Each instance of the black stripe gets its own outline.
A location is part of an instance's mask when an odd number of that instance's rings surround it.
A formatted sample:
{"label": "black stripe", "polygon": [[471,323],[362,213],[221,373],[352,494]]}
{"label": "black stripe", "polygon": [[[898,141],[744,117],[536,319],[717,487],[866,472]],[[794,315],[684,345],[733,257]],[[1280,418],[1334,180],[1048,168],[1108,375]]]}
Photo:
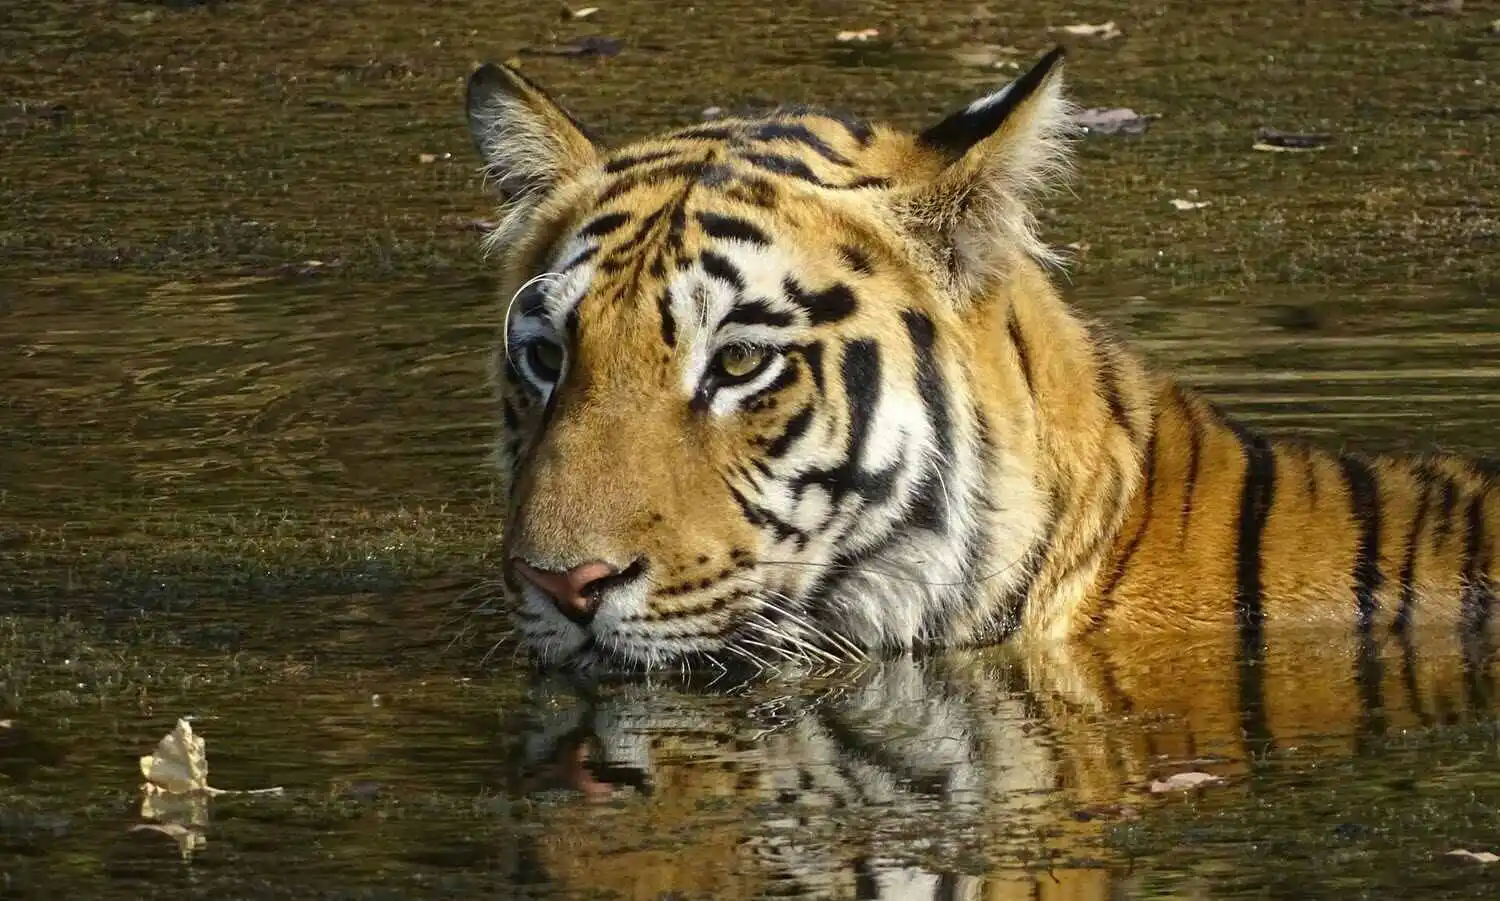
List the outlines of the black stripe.
{"label": "black stripe", "polygon": [[651,152],[630,156],[617,156],[604,164],[604,172],[608,174],[618,174],[639,166],[678,156],[678,151],[669,150]]}
{"label": "black stripe", "polygon": [[832,504],[836,505],[851,492],[881,493],[883,474],[863,472],[861,464],[874,413],[879,403],[882,373],[878,344],[869,338],[849,342],[845,349],[841,364],[841,382],[847,398],[848,442],[841,463],[831,468],[810,470],[797,476],[792,483],[795,491],[799,493],[809,486],[818,486],[828,491]]}
{"label": "black stripe", "polygon": [[1319,478],[1319,473],[1314,452],[1310,447],[1302,447],[1300,450],[1304,465],[1304,485],[1308,495],[1309,506],[1316,506],[1320,497]]}
{"label": "black stripe", "polygon": [[1036,402],[1036,391],[1029,347],[1021,328],[1014,306],[1012,306],[1007,316],[1007,330],[1016,352],[1023,379],[1028,393],[1033,401]]}
{"label": "black stripe", "polygon": [[1407,699],[1407,706],[1415,715],[1422,726],[1432,726],[1432,717],[1426,710],[1422,699],[1417,672],[1416,650],[1410,631],[1400,631],[1397,636],[1402,658],[1401,678]]}
{"label": "black stripe", "polygon": [[710,237],[722,240],[736,240],[758,245],[767,245],[771,243],[769,237],[758,227],[743,218],[703,211],[696,214],[696,218]]}
{"label": "black stripe", "polygon": [[849,244],[841,244],[838,248],[838,252],[847,266],[855,272],[864,276],[874,275],[874,267],[871,258],[864,250]]}
{"label": "black stripe", "polygon": [[873,138],[874,132],[870,124],[862,120],[841,113],[822,111],[819,115],[837,122],[845,128],[853,139],[862,147],[867,146]]}
{"label": "black stripe", "polygon": [[1263,626],[1264,622],[1261,547],[1273,500],[1276,476],[1276,461],[1274,451],[1264,436],[1248,432],[1237,424],[1230,424],[1241,443],[1246,464],[1239,515],[1239,526],[1236,553],[1235,615],[1243,652],[1263,654]]}
{"label": "black stripe", "polygon": [[746,204],[766,209],[774,209],[778,201],[778,193],[774,184],[765,178],[754,176],[744,176],[725,190],[727,196]]}
{"label": "black stripe", "polygon": [[686,128],[671,134],[670,138],[694,141],[726,141],[739,137],[742,130],[731,126],[719,125],[701,125]]}
{"label": "black stripe", "polygon": [[1171,394],[1181,410],[1188,435],[1188,448],[1189,452],[1188,469],[1185,475],[1179,527],[1179,547],[1186,547],[1189,525],[1193,507],[1195,491],[1200,471],[1202,451],[1202,426],[1198,418],[1191,399],[1184,395],[1181,389],[1174,385]]}
{"label": "black stripe", "polygon": [[814,413],[813,405],[809,404],[793,416],[787,421],[781,434],[776,437],[765,450],[766,456],[772,459],[777,459],[782,457],[790,450],[791,446],[805,434],[812,421]]}
{"label": "black stripe", "polygon": [[623,212],[616,212],[602,215],[596,218],[580,229],[577,235],[582,238],[595,238],[607,236],[631,221],[631,215]]}
{"label": "black stripe", "polygon": [[759,126],[752,131],[751,135],[754,139],[767,142],[778,141],[790,141],[807,147],[829,162],[846,167],[852,165],[851,161],[802,124],[787,122],[769,122]]}
{"label": "black stripe", "polygon": [[768,383],[756,393],[756,397],[763,397],[781,391],[796,382],[799,377],[799,372],[796,366],[788,364],[783,366],[781,371]]}
{"label": "black stripe", "polygon": [[665,244],[665,250],[675,253],[682,249],[686,227],[686,209],[687,201],[692,192],[690,186],[682,191],[673,201]]}
{"label": "black stripe", "polygon": [[793,538],[796,542],[799,550],[805,548],[809,539],[807,533],[782,519],[772,512],[751,501],[732,485],[727,485],[731,496],[741,510],[744,517],[751,525],[770,530],[778,542]]}
{"label": "black stripe", "polygon": [[695,160],[668,163],[661,166],[639,168],[625,172],[601,191],[595,202],[602,205],[646,184],[655,184],[677,178],[683,178],[695,181],[701,177],[705,163]]}
{"label": "black stripe", "polygon": [[1135,440],[1134,428],[1130,420],[1120,389],[1116,361],[1108,348],[1100,347],[1096,371],[1096,385],[1114,421],[1126,434],[1131,440]]}
{"label": "black stripe", "polygon": [[730,285],[738,292],[743,292],[745,288],[745,282],[740,272],[727,258],[711,251],[704,251],[698,255],[703,268],[706,274]]}
{"label": "black stripe", "polygon": [[757,299],[739,301],[723,318],[719,323],[720,327],[736,324],[784,328],[795,324],[791,314],[773,309],[766,301]]}
{"label": "black stripe", "polygon": [[1471,712],[1486,716],[1492,715],[1494,708],[1494,671],[1495,653],[1493,637],[1489,631],[1470,631],[1464,633],[1461,643],[1462,650],[1465,703]]}
{"label": "black stripe", "polygon": [[847,396],[849,440],[846,456],[849,463],[857,466],[861,461],[881,392],[882,370],[879,347],[873,339],[861,339],[850,342],[846,347],[841,362],[841,381]]}
{"label": "black stripe", "polygon": [[823,346],[821,342],[812,342],[800,347],[800,351],[807,363],[814,382],[815,391],[821,396],[827,393],[823,365]]}
{"label": "black stripe", "polygon": [[547,299],[546,289],[547,285],[542,282],[532,282],[515,295],[514,306],[517,315],[523,318],[532,316],[545,311]]}
{"label": "black stripe", "polygon": [[[633,267],[638,274],[643,260],[634,252],[652,238],[658,231],[658,226],[671,210],[667,207],[663,207],[644,217],[629,238],[621,241],[611,249],[609,256],[601,263],[600,270],[606,273],[617,273]],[[631,288],[637,283],[636,278],[624,283]]]}
{"label": "black stripe", "polygon": [[1367,462],[1356,457],[1345,455],[1339,461],[1350,496],[1351,514],[1360,531],[1352,574],[1360,630],[1367,632],[1372,627],[1378,604],[1377,593],[1383,581],[1379,565],[1380,519],[1379,493],[1373,469]]}
{"label": "black stripe", "polygon": [[838,187],[846,189],[881,188],[891,188],[892,182],[889,178],[865,175],[854,178],[846,184],[841,186],[829,185],[829,187]]}
{"label": "black stripe", "polygon": [[844,283],[836,283],[821,292],[808,292],[794,277],[788,276],[782,282],[787,299],[805,311],[812,325],[821,325],[837,322],[853,314],[856,308],[856,301],[852,290]]}
{"label": "black stripe", "polygon": [[752,166],[774,173],[806,181],[821,187],[827,187],[827,183],[817,176],[807,164],[795,158],[777,154],[753,153],[743,155],[743,159]]}
{"label": "black stripe", "polygon": [[1438,512],[1437,525],[1434,536],[1434,546],[1441,549],[1454,528],[1453,516],[1457,504],[1458,490],[1455,482],[1452,477],[1445,474],[1442,478],[1442,485]]}
{"label": "black stripe", "polygon": [[1235,618],[1239,634],[1239,650],[1237,655],[1238,695],[1240,726],[1247,755],[1253,760],[1271,751],[1273,743],[1266,715],[1264,623],[1261,546],[1274,496],[1276,473],[1276,454],[1265,437],[1249,432],[1235,422],[1225,422],[1241,442],[1246,466],[1243,485],[1236,552]]}
{"label": "black stripe", "polygon": [[661,333],[663,341],[669,347],[676,347],[676,324],[671,308],[672,300],[670,290],[664,286],[658,297],[658,309],[661,321]]}
{"label": "black stripe", "polygon": [[601,249],[600,244],[593,244],[586,247],[558,269],[558,274],[564,274],[588,262],[598,255]]}
{"label": "black stripe", "polygon": [[730,167],[722,163],[708,162],[704,166],[697,183],[702,186],[709,187],[719,187],[730,184],[735,178],[735,171]]}
{"label": "black stripe", "polygon": [[1462,622],[1466,629],[1477,631],[1486,627],[1492,613],[1495,599],[1493,586],[1489,574],[1489,555],[1484,528],[1484,493],[1481,489],[1468,503],[1466,513],[1464,562],[1463,567],[1463,587],[1461,595],[1461,610]]}
{"label": "black stripe", "polygon": [[933,531],[947,533],[949,515],[946,493],[940,490],[942,473],[951,472],[956,464],[956,442],[949,402],[948,386],[939,366],[936,350],[936,329],[930,317],[919,311],[908,309],[901,314],[908,332],[916,367],[917,394],[925,404],[936,447],[936,458],[930,465],[936,470],[926,474],[911,516]]}
{"label": "black stripe", "polygon": [[1410,627],[1416,600],[1415,573],[1425,525],[1431,501],[1434,473],[1426,467],[1420,465],[1415,467],[1412,474],[1418,485],[1420,493],[1407,545],[1405,558],[1400,577],[1400,602],[1397,614],[1391,627],[1398,632],[1404,632]]}
{"label": "black stripe", "polygon": [[1145,451],[1146,463],[1146,472],[1142,490],[1143,513],[1139,526],[1126,545],[1106,584],[1100,593],[1101,610],[1113,600],[1112,595],[1127,572],[1131,560],[1143,542],[1150,525],[1154,508],[1154,494],[1157,476],[1158,438],[1158,429],[1154,429]]}
{"label": "black stripe", "polygon": [[1377,740],[1386,733],[1385,705],[1383,698],[1384,667],[1378,642],[1368,632],[1361,635],[1355,662],[1355,679],[1359,689],[1361,705],[1359,726],[1356,732],[1356,754],[1367,754],[1384,746]]}

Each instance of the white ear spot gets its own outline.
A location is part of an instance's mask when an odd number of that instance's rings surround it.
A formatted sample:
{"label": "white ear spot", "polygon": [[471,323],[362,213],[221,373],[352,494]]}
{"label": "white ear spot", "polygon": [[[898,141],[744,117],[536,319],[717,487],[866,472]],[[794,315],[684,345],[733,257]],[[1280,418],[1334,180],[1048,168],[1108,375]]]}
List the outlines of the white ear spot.
{"label": "white ear spot", "polygon": [[975,115],[1003,102],[1013,87],[1012,83],[986,96],[973,101],[965,110],[965,115]]}

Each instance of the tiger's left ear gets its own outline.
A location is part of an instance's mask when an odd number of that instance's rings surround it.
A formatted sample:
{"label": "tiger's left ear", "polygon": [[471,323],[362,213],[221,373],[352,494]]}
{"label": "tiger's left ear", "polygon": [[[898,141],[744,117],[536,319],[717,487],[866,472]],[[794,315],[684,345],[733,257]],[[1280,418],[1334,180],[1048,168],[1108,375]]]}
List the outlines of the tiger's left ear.
{"label": "tiger's left ear", "polygon": [[[468,81],[466,102],[469,131],[485,165],[486,176],[496,185],[505,213],[505,223],[518,228],[544,196],[563,180],[596,164],[602,155],[581,125],[543,90],[514,69],[489,62],[475,71]],[[503,242],[504,224],[491,239]]]}
{"label": "tiger's left ear", "polygon": [[1067,139],[1074,130],[1071,105],[1062,97],[1061,61],[1065,51],[1059,46],[1014,82],[956,112],[917,135],[916,146],[929,165],[912,168],[919,173],[897,190],[899,211],[912,230],[932,244],[938,260],[951,272],[959,297],[971,298],[1018,253],[1049,263],[1056,258],[1038,236],[1031,201],[1041,189],[1067,171]]}

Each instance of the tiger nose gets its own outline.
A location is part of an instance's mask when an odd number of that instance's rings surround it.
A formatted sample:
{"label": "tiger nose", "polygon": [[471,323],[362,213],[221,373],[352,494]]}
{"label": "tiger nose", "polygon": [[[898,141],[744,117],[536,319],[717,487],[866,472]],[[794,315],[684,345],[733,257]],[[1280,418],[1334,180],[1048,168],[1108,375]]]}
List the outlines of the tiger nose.
{"label": "tiger nose", "polygon": [[591,622],[599,605],[602,590],[609,581],[621,573],[616,567],[601,561],[591,561],[573,567],[565,571],[543,570],[516,559],[514,565],[517,573],[548,596],[561,614],[583,627]]}

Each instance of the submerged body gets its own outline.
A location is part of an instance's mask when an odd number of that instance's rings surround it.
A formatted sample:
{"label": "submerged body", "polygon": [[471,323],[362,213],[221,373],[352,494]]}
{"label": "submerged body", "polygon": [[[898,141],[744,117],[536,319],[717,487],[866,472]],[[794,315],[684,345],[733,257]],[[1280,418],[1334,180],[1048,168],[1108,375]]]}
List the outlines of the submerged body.
{"label": "submerged body", "polygon": [[1438,623],[1473,634],[1491,619],[1500,517],[1493,470],[1463,459],[1371,460],[1271,442],[1234,424],[1087,323],[1055,291],[1030,212],[1035,193],[1062,165],[1068,118],[1054,53],[1013,84],[916,135],[803,109],[707,123],[606,153],[536,87],[510,70],[487,65],[470,80],[471,130],[505,202],[492,245],[501,251],[509,310],[495,366],[503,427],[497,458],[506,507],[506,577],[521,640],[545,662],[643,667],[843,659],[885,649],[982,644],[1019,636],[1055,638],[1105,631],[1236,626],[1243,646],[1260,649],[1276,624],[1339,620],[1367,633]]}

